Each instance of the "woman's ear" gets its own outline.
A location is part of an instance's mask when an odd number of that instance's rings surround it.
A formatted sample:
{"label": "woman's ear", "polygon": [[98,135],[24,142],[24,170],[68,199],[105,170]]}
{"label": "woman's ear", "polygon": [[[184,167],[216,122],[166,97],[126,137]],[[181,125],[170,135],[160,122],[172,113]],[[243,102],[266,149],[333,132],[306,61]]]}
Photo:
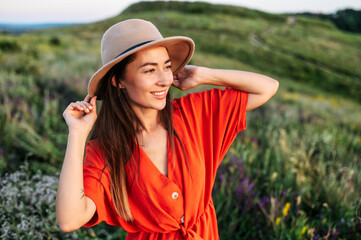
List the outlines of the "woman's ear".
{"label": "woman's ear", "polygon": [[[113,76],[112,79],[112,85],[116,87],[117,87],[116,84],[115,76]],[[119,88],[124,88],[121,83],[121,80],[118,85]]]}

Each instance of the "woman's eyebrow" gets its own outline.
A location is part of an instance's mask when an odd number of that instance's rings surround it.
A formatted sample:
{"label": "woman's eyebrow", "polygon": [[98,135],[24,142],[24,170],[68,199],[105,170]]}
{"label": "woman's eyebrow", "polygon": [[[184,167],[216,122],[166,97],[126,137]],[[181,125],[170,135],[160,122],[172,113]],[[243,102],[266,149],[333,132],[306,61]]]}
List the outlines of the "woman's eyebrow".
{"label": "woman's eyebrow", "polygon": [[[152,66],[157,66],[158,64],[159,63],[152,62],[148,62],[143,64],[138,68],[141,68],[145,66],[151,65]],[[172,59],[169,59],[165,61],[164,64],[166,64],[172,61],[170,60]]]}

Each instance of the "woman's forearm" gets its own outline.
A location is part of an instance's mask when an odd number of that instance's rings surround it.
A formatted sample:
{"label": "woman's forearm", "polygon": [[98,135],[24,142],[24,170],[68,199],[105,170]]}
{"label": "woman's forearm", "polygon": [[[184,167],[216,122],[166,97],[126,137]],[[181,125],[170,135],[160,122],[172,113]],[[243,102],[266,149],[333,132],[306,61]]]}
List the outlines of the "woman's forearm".
{"label": "woman's forearm", "polygon": [[[92,204],[84,194],[83,175],[83,166],[84,148],[87,136],[86,135],[73,132],[70,132],[68,136],[68,142],[65,156],[59,180],[58,189],[56,200],[56,209],[57,223],[62,230],[67,232],[72,231],[80,227],[84,224],[91,218],[92,214],[88,206]],[[94,205],[93,207],[95,212]]]}
{"label": "woman's forearm", "polygon": [[229,87],[238,90],[247,92],[253,94],[263,94],[272,92],[273,94],[277,91],[278,85],[278,81],[267,76],[251,72],[234,70],[230,70],[216,69],[205,68],[203,71],[203,75],[202,84],[207,84],[221,86]]}
{"label": "woman's forearm", "polygon": [[255,108],[263,104],[269,100],[276,92],[279,85],[278,81],[267,76],[255,73],[245,71],[231,70],[216,69],[202,68],[201,71],[201,84],[207,84],[228,87],[241,91],[249,93],[247,111]]}

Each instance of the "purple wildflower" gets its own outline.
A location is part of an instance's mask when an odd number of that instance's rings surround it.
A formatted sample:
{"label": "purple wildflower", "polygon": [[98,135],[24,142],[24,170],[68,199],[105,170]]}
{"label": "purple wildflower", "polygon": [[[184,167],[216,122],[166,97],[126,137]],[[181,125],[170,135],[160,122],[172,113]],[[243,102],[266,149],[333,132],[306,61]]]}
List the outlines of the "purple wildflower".
{"label": "purple wildflower", "polygon": [[240,197],[241,197],[242,189],[241,187],[237,187],[235,191],[236,195]]}
{"label": "purple wildflower", "polygon": [[268,197],[266,197],[264,198],[258,202],[259,205],[262,209],[265,205],[266,204],[269,202],[270,202],[270,198]]}
{"label": "purple wildflower", "polygon": [[225,179],[225,174],[221,173],[220,174],[220,180],[223,182]]}

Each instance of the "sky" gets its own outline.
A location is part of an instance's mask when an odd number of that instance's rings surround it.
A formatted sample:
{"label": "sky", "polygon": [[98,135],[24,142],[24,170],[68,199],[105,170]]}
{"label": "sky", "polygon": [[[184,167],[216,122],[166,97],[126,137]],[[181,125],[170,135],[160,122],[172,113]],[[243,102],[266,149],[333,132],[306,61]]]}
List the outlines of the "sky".
{"label": "sky", "polygon": [[[88,23],[97,21],[112,17],[118,14],[131,4],[140,0],[0,0],[0,23],[81,23]],[[199,0],[212,3],[236,5],[268,12],[273,13],[296,12],[302,12],[307,11],[321,13],[331,13],[340,9],[351,8],[361,11],[361,0],[222,0]]]}

